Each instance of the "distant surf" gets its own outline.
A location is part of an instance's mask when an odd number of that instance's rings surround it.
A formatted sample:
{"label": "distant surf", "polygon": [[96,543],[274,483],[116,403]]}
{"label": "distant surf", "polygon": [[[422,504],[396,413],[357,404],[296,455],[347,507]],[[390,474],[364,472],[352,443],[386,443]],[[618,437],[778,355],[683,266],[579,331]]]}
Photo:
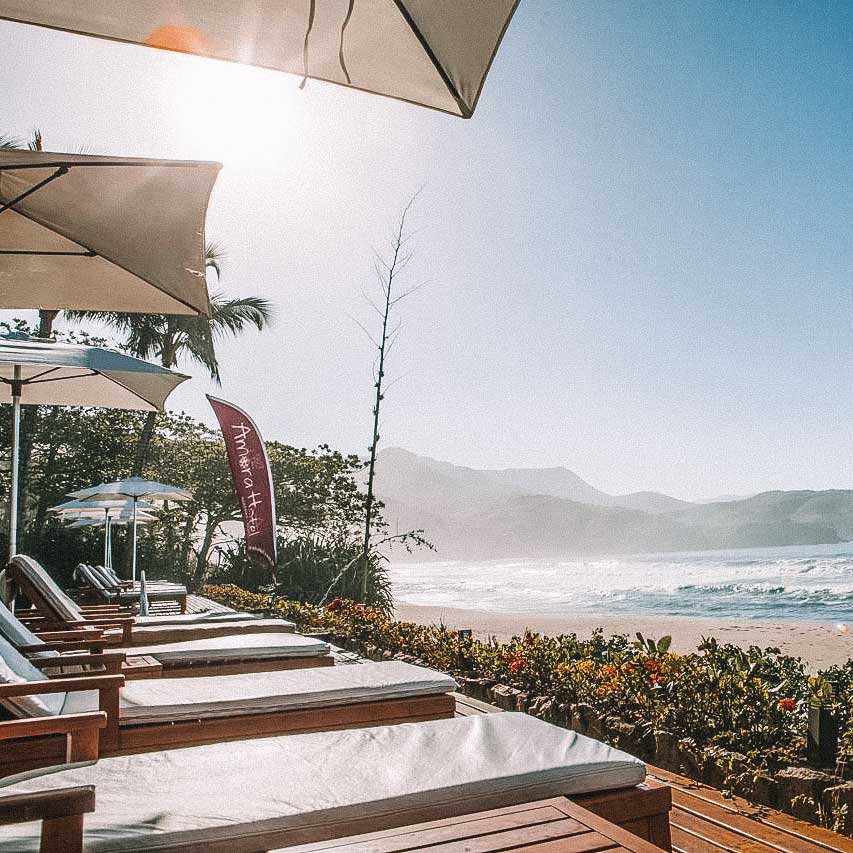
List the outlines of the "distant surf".
{"label": "distant surf", "polygon": [[401,603],[476,609],[502,613],[712,616],[769,620],[793,620],[842,623],[853,622],[853,542],[840,545],[780,547],[552,560],[524,560],[391,562],[390,575],[395,598]]}

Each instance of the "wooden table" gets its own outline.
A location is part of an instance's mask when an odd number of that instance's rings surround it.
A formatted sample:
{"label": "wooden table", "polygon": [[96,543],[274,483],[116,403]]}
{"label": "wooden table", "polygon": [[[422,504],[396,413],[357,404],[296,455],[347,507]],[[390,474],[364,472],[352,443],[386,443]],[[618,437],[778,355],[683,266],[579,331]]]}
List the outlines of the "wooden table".
{"label": "wooden table", "polygon": [[317,853],[322,850],[337,853],[402,853],[415,850],[424,853],[497,853],[503,851],[542,853],[661,853],[660,849],[564,798],[550,799],[390,830],[283,849],[277,853]]}

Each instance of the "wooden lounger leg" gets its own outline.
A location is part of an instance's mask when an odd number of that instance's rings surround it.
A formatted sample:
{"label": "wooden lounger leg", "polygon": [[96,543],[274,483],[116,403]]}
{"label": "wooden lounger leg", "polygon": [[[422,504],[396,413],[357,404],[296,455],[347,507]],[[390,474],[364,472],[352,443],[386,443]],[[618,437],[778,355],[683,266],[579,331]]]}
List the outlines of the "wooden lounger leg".
{"label": "wooden lounger leg", "polygon": [[85,814],[95,810],[95,789],[92,785],[33,793],[0,797],[0,825],[42,820],[40,853],[83,853],[83,823]]}
{"label": "wooden lounger leg", "polygon": [[60,818],[48,819],[43,820],[40,847],[40,853],[83,853],[83,813]]}
{"label": "wooden lounger leg", "polygon": [[668,786],[650,781],[631,788],[570,797],[574,802],[606,820],[619,826],[666,851],[672,850],[669,814],[672,805],[671,790]]}

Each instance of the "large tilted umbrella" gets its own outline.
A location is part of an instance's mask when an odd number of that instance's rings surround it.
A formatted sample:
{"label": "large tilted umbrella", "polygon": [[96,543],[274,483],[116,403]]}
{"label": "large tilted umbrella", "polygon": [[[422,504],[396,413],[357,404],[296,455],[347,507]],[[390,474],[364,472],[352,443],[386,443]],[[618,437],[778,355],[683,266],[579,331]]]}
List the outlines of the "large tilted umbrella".
{"label": "large tilted umbrella", "polygon": [[399,99],[468,118],[474,111],[486,76],[519,0],[269,0],[64,0],[0,0],[0,18],[170,50],[268,67]]}
{"label": "large tilted umbrella", "polygon": [[[133,514],[135,517],[139,501],[183,501],[192,500],[192,493],[179,487],[142,479],[138,476],[124,480],[105,483],[69,493],[69,497],[84,501],[106,501],[128,499],[133,501]],[[132,580],[136,582],[136,523],[133,527],[132,554]]]}
{"label": "large tilted umbrella", "polygon": [[18,475],[21,405],[64,405],[160,411],[173,388],[190,377],[109,349],[39,340],[18,333],[0,336],[0,385],[4,386],[13,405],[12,472],[9,539],[10,557],[16,553],[17,535]]}
{"label": "large tilted umbrella", "polygon": [[209,196],[221,165],[215,163],[59,154],[37,151],[0,150],[0,308],[78,309],[171,314],[208,314],[209,306],[205,275],[204,225]]}

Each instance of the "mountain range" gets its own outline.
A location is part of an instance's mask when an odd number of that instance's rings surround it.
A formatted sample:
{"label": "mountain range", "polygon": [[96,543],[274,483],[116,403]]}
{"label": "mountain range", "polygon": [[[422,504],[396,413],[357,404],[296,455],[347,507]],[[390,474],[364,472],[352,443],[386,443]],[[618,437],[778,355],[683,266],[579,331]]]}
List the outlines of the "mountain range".
{"label": "mountain range", "polygon": [[521,557],[556,558],[598,553],[630,553],[834,543],[853,539],[853,490],[765,492],[745,498],[693,503],[648,490],[616,496],[600,491],[566,468],[473,469],[420,456],[400,448],[388,448],[377,456],[376,492],[385,505],[385,516],[393,531],[421,529],[436,548],[437,559],[483,559]]}

